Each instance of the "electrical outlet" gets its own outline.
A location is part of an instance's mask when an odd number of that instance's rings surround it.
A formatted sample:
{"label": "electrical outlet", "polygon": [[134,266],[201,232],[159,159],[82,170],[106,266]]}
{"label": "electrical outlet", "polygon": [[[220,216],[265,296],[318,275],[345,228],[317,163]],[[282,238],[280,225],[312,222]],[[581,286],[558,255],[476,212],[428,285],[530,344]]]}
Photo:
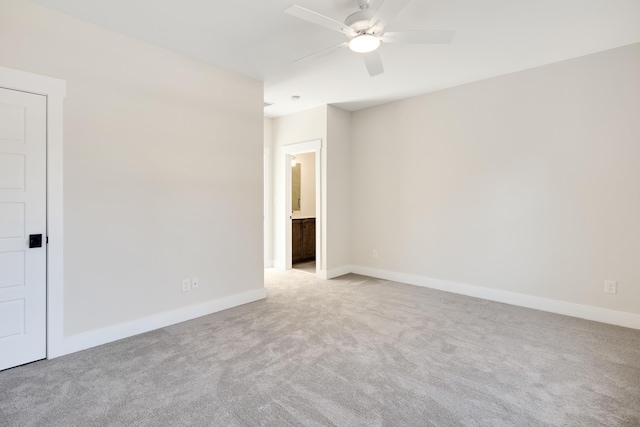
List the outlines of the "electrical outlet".
{"label": "electrical outlet", "polygon": [[191,289],[191,283],[190,279],[183,279],[182,282],[182,291],[185,292],[189,292]]}
{"label": "electrical outlet", "polygon": [[374,249],[372,253],[372,257],[375,259],[379,258],[378,257],[378,251]]}
{"label": "electrical outlet", "polygon": [[195,277],[191,278],[191,289],[193,289],[194,290],[199,288],[199,279],[198,277]]}
{"label": "electrical outlet", "polygon": [[605,280],[604,292],[607,293],[612,294],[616,294],[617,292],[617,282],[612,280]]}

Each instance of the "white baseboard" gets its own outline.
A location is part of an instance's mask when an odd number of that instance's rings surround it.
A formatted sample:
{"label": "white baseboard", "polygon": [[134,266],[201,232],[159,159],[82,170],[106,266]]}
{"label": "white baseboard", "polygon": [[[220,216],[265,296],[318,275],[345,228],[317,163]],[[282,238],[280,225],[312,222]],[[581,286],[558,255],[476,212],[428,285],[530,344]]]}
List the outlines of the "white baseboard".
{"label": "white baseboard", "polygon": [[60,354],[49,354],[48,359],[72,353],[161,328],[231,308],[266,298],[266,290],[264,289],[249,291],[166,312],[136,320],[72,336],[64,339]]}
{"label": "white baseboard", "polygon": [[345,266],[343,266],[329,270],[325,271],[326,275],[325,280],[326,280],[338,277],[352,272],[352,267],[349,265]]}
{"label": "white baseboard", "polygon": [[455,282],[383,270],[360,266],[351,266],[351,272],[367,276],[450,292],[508,304],[601,322],[640,330],[640,315],[573,303],[483,287]]}
{"label": "white baseboard", "polygon": [[347,274],[351,273],[351,266],[344,266],[329,270],[318,270],[316,276],[323,280],[328,280]]}
{"label": "white baseboard", "polygon": [[272,260],[265,260],[264,268],[273,268],[274,266],[274,261]]}

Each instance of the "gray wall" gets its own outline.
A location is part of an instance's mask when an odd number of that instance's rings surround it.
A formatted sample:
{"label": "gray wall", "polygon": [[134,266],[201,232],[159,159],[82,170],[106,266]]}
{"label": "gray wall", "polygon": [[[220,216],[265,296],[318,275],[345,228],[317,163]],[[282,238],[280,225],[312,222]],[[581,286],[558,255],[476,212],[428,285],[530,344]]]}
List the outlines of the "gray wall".
{"label": "gray wall", "polygon": [[[352,184],[351,261],[353,265],[463,283],[632,313],[640,312],[640,44],[608,51],[355,112],[352,116],[351,180]],[[603,294],[604,279],[618,280],[618,295]],[[379,259],[372,259],[372,249],[378,249]]]}
{"label": "gray wall", "polygon": [[327,269],[331,278],[350,266],[350,256],[351,240],[350,236],[351,208],[351,188],[350,184],[351,174],[351,113],[333,106],[327,106],[327,136],[328,140],[327,157],[327,212],[328,217],[327,228]]}
{"label": "gray wall", "polygon": [[[262,84],[130,38],[23,1],[3,0],[0,4],[0,65],[67,80],[68,92],[64,107],[64,269],[64,298],[65,336],[70,336],[263,287],[262,250],[262,143],[263,129]],[[200,290],[181,293],[181,278],[199,276]]]}

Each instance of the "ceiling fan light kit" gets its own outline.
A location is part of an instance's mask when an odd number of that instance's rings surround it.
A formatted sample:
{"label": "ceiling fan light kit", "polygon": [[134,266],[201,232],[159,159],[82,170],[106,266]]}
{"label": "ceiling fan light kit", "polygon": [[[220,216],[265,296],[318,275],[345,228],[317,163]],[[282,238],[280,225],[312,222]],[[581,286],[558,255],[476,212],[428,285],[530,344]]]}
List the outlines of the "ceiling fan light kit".
{"label": "ceiling fan light kit", "polygon": [[306,56],[297,61],[306,60],[326,54],[347,46],[353,51],[362,54],[368,72],[371,77],[383,73],[384,69],[379,55],[376,51],[382,43],[439,44],[451,43],[456,31],[436,30],[389,32],[385,33],[384,27],[412,1],[410,0],[382,0],[378,9],[372,12],[369,8],[370,0],[357,0],[359,11],[351,14],[345,19],[344,23],[316,12],[297,5],[290,6],[284,11],[288,14],[325,28],[340,32],[349,38],[349,42],[344,42]]}
{"label": "ceiling fan light kit", "polygon": [[368,34],[362,34],[353,38],[349,43],[349,48],[353,51],[359,53],[366,53],[371,52],[375,50],[380,46],[381,42],[378,38],[372,35]]}

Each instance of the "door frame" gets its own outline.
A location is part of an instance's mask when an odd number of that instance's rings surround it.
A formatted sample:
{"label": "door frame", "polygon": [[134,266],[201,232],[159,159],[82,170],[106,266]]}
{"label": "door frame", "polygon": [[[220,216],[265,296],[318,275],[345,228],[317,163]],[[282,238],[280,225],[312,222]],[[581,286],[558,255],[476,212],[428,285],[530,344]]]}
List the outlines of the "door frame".
{"label": "door frame", "polygon": [[271,190],[272,186],[271,173],[271,147],[263,147],[263,211],[264,209],[263,218],[263,248],[264,268],[269,268],[273,267],[272,246],[272,232],[271,209],[271,203],[272,197]]}
{"label": "door frame", "polygon": [[66,96],[66,81],[46,76],[8,68],[0,67],[0,87],[7,89],[32,93],[46,96],[46,115],[47,119],[46,130],[47,182],[46,187],[47,199],[46,203],[47,227],[47,273],[46,277],[47,299],[47,329],[46,338],[47,358],[53,358],[65,354],[64,347],[64,332],[63,299],[64,293],[63,270],[63,135],[63,101]]}
{"label": "door frame", "polygon": [[316,275],[320,278],[323,263],[322,252],[322,222],[321,165],[321,158],[322,140],[312,140],[314,141],[303,142],[282,146],[284,174],[285,215],[283,219],[285,221],[284,234],[284,269],[289,271],[292,267],[292,226],[291,175],[291,164],[292,156],[296,154],[315,153],[315,157],[316,171],[315,175],[316,199]]}

